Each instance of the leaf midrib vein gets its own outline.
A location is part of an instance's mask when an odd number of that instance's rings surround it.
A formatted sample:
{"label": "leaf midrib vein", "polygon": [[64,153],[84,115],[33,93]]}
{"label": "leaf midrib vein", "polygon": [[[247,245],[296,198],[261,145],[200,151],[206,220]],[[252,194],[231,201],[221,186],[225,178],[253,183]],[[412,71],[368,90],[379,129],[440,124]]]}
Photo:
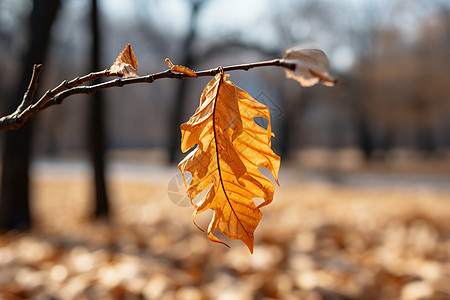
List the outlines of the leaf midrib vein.
{"label": "leaf midrib vein", "polygon": [[217,102],[221,85],[223,80],[223,73],[221,73],[221,77],[217,89],[217,93],[214,100],[213,114],[212,116],[213,126],[214,138],[216,150],[217,170],[218,170],[219,180],[225,196],[228,203],[233,213],[241,226],[244,230],[248,237],[249,236],[250,236],[245,227],[242,223],[234,209],[229,198],[225,189],[222,177],[220,163],[218,143],[216,128],[216,122],[215,118]]}

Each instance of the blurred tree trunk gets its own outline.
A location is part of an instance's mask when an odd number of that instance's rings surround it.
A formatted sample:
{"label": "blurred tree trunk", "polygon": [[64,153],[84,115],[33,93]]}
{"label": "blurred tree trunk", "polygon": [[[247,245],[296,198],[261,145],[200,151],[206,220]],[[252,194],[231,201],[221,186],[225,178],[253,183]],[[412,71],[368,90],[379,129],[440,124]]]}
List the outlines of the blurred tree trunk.
{"label": "blurred tree trunk", "polygon": [[[371,127],[368,111],[369,110],[366,96],[372,88],[370,81],[362,75],[360,75],[359,79],[355,86],[353,86],[353,97],[350,102],[352,107],[353,115],[353,121],[355,133],[355,138],[356,146],[361,152],[365,161],[367,162],[371,160],[376,149],[375,141]],[[362,62],[360,74],[367,74],[370,70],[366,62]]]}
{"label": "blurred tree trunk", "polygon": [[[280,129],[281,134],[279,137],[279,153],[280,157],[284,160],[289,160],[291,157],[291,152],[292,148],[291,144],[292,138],[292,131],[294,123],[296,118],[294,118],[297,114],[287,108],[285,112],[281,118],[281,131]],[[285,95],[281,95],[281,99],[284,99]],[[283,105],[286,109],[287,105]]]}
{"label": "blurred tree trunk", "polygon": [[359,111],[356,117],[356,140],[357,146],[361,151],[366,162],[370,160],[375,150],[375,147],[370,128],[370,125],[366,118],[364,114]]}
{"label": "blurred tree trunk", "polygon": [[[29,229],[31,226],[31,220],[29,208],[29,167],[31,159],[32,135],[32,128],[33,120],[31,120],[20,129],[16,131],[12,130],[5,133],[5,142],[4,146],[0,205],[0,229]],[[43,62],[47,51],[50,37],[50,29],[56,17],[60,4],[60,0],[33,0],[33,8],[30,16],[29,31],[29,43],[23,61],[20,80],[12,99],[8,103],[10,111],[14,111],[17,106],[20,102],[27,88],[32,72],[33,64]]]}
{"label": "blurred tree trunk", "polygon": [[[91,95],[88,132],[88,141],[90,157],[94,171],[95,193],[95,205],[94,218],[107,218],[109,213],[109,205],[105,180],[105,135],[104,112],[105,104],[104,106],[103,95],[101,91],[100,91]],[[101,39],[99,27],[97,0],[91,0],[91,27],[92,37],[91,60],[91,67],[92,71],[96,71],[100,69],[100,43]]]}
{"label": "blurred tree trunk", "polygon": [[301,93],[297,93],[290,91],[287,92],[281,88],[279,93],[282,107],[282,114],[280,117],[280,134],[277,135],[276,143],[279,148],[279,154],[283,160],[287,160],[292,159],[292,150],[294,150],[293,142],[301,129],[299,126],[299,120],[303,119],[303,114],[309,102],[311,95],[309,91],[305,89]]}
{"label": "blurred tree trunk", "polygon": [[[175,101],[172,109],[169,126],[169,137],[170,137],[168,150],[169,154],[169,163],[175,163],[181,155],[180,144],[181,146],[181,136],[180,127],[182,120],[182,116],[184,99],[188,85],[188,80],[181,80],[178,84],[175,96]],[[183,42],[181,47],[183,55],[180,60],[180,64],[191,68],[195,61],[192,48],[197,29],[197,21],[198,13],[203,2],[199,1],[192,1],[192,7],[189,30]]]}

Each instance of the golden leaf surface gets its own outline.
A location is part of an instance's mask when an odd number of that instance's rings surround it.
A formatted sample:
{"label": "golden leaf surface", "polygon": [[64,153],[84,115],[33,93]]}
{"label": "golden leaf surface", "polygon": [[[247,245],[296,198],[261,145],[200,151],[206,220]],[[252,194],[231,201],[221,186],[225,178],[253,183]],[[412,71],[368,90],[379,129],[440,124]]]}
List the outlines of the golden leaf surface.
{"label": "golden leaf surface", "polygon": [[283,61],[289,63],[295,64],[295,71],[285,70],[286,77],[291,78],[295,80],[305,87],[310,87],[320,82],[327,86],[333,86],[337,81],[329,74],[329,62],[327,57],[323,51],[316,49],[303,49],[299,47],[295,48],[292,48],[286,51],[283,56]]}
{"label": "golden leaf surface", "polygon": [[117,75],[123,78],[127,78],[140,77],[137,73],[138,62],[129,43],[120,54],[119,54],[114,63],[109,70],[112,75]]}
{"label": "golden leaf surface", "polygon": [[173,64],[168,57],[164,60],[168,63],[169,69],[170,67],[171,72],[176,73],[181,73],[187,75],[191,77],[197,77],[197,75],[194,71],[187,67],[180,65],[173,65]]}
{"label": "golden leaf surface", "polygon": [[[189,121],[181,125],[182,138],[181,151],[186,152],[197,144],[196,148],[181,161],[178,166],[184,177],[185,172],[191,172],[192,179],[187,189],[187,194],[196,209],[193,215],[193,221],[196,215],[210,209],[214,211],[213,218],[209,225],[207,233],[211,241],[222,243],[212,232],[217,229],[232,239],[241,239],[253,254],[254,232],[262,216],[260,208],[268,204],[273,200],[274,186],[271,181],[261,174],[258,168],[260,166],[266,167],[273,175],[278,184],[280,158],[271,149],[271,133],[270,112],[267,106],[256,101],[246,92],[227,80],[223,74],[217,74],[206,86],[201,96],[199,107]],[[267,130],[255,123],[254,117],[261,117],[268,120]],[[204,190],[208,191],[198,203],[193,202],[194,198]],[[256,207],[252,198],[260,198],[264,201]]]}

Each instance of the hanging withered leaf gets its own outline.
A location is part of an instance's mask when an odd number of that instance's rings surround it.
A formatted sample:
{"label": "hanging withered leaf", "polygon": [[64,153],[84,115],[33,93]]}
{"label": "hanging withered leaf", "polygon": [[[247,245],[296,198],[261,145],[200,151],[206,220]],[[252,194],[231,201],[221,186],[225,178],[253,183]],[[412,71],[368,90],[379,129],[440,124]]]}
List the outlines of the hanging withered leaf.
{"label": "hanging withered leaf", "polygon": [[[186,152],[197,144],[196,148],[181,161],[178,166],[184,177],[184,172],[191,172],[192,178],[186,191],[195,209],[193,216],[193,222],[196,215],[210,209],[214,211],[213,217],[207,231],[208,236],[211,241],[222,243],[212,232],[217,229],[232,239],[239,239],[243,241],[252,253],[254,244],[254,232],[262,216],[260,208],[268,204],[273,200],[274,186],[271,181],[261,174],[258,167],[266,167],[273,175],[277,183],[280,159],[271,149],[271,133],[270,113],[268,107],[256,101],[246,92],[227,80],[223,73],[219,73],[207,85],[202,93],[199,106],[188,122],[181,125],[182,138],[181,145],[181,151]],[[256,124],[254,120],[255,116],[267,119],[268,124],[266,129]],[[207,192],[198,203],[193,200],[203,191]],[[262,203],[256,206],[252,198],[264,199]]]}
{"label": "hanging withered leaf", "polygon": [[320,82],[327,86],[333,86],[337,81],[330,75],[329,70],[330,67],[328,59],[323,51],[317,49],[313,49],[291,48],[284,53],[282,61],[288,63],[295,64],[295,70],[289,70],[285,69],[286,78],[291,78],[299,82],[303,87],[310,87]]}
{"label": "hanging withered leaf", "polygon": [[187,67],[180,65],[173,65],[173,64],[168,57],[164,60],[168,63],[169,69],[170,67],[171,72],[176,73],[181,73],[189,76],[190,77],[197,77],[197,75],[194,71]]}
{"label": "hanging withered leaf", "polygon": [[140,77],[137,73],[138,62],[129,43],[115,60],[114,64],[110,67],[109,72],[110,70],[110,75],[115,75],[119,76],[123,78],[127,78]]}

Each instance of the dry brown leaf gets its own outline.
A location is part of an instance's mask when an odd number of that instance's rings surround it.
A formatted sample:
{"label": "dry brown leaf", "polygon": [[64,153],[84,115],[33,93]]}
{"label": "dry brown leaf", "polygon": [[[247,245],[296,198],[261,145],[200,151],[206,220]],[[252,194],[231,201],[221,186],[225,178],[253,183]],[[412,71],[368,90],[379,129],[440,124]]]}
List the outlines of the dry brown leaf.
{"label": "dry brown leaf", "polygon": [[[272,182],[262,175],[258,169],[259,165],[265,167],[271,172],[278,184],[278,173],[281,159],[271,149],[271,133],[270,113],[268,107],[256,101],[246,92],[225,79],[224,75],[218,74],[208,84],[201,95],[199,107],[189,121],[181,125],[182,137],[181,150],[185,152],[193,147],[198,145],[178,166],[182,173],[189,172],[193,175],[187,193],[196,209],[193,215],[193,220],[196,215],[209,209],[214,211],[213,217],[207,231],[209,239],[215,242],[223,243],[211,232],[218,229],[232,239],[241,239],[253,253],[254,232],[262,216],[260,208],[270,203],[273,199],[274,189]],[[254,122],[255,116],[268,119],[268,125],[266,130]],[[206,194],[197,204],[192,200],[204,190],[208,190]],[[252,198],[261,198],[265,201],[256,206]]]}
{"label": "dry brown leaf", "polygon": [[291,78],[299,82],[303,87],[310,87],[320,82],[327,86],[333,86],[337,81],[329,74],[329,63],[328,59],[323,51],[317,49],[313,49],[291,48],[284,53],[282,61],[295,64],[295,70],[285,70],[286,77]]}
{"label": "dry brown leaf", "polygon": [[164,60],[168,63],[169,69],[170,67],[171,72],[176,73],[181,73],[187,75],[191,77],[197,77],[197,75],[194,71],[187,67],[180,65],[173,65],[173,64],[168,57]]}
{"label": "dry brown leaf", "polygon": [[137,73],[138,62],[129,43],[116,59],[114,63],[109,70],[112,75],[117,75],[123,78],[140,77]]}

